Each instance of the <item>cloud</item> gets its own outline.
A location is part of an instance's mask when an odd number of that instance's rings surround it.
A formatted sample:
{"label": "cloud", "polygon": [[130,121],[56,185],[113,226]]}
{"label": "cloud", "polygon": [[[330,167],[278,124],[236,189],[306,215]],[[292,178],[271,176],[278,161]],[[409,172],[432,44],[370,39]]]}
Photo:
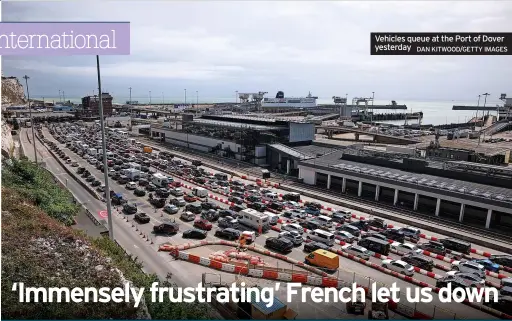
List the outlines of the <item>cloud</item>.
{"label": "cloud", "polygon": [[[155,91],[163,91],[167,82],[199,87],[202,92],[210,90],[207,86],[230,94],[235,89],[256,87],[260,90],[272,92],[284,87],[290,94],[300,95],[309,90],[320,96],[330,97],[341,91],[361,91],[386,90],[386,95],[393,97],[408,95],[445,97],[473,95],[474,87],[485,87],[487,91],[505,90],[506,74],[512,72],[510,65],[504,63],[506,57],[416,56],[384,57],[370,55],[370,32],[382,31],[397,32],[503,31],[512,29],[512,5],[506,1],[321,1],[317,2],[295,1],[188,1],[92,2],[75,1],[71,2],[3,2],[3,20],[50,21],[61,18],[68,21],[131,21],[131,56],[113,57],[102,57],[102,75],[115,86],[115,82],[128,82],[135,87],[155,87]],[[80,93],[79,83],[94,83],[95,67],[91,57],[34,58],[4,57],[4,71],[16,75],[26,72],[37,73],[77,87],[65,91]],[[34,91],[53,91],[45,81],[37,82],[34,78]],[[71,77],[75,77],[73,82],[65,81]],[[418,87],[418,83],[430,85]]]}

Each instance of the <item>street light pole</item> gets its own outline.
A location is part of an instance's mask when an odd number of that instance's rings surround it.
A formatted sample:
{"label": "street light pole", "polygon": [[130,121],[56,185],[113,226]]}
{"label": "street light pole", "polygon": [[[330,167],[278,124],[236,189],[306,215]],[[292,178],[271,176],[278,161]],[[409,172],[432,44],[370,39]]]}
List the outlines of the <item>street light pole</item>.
{"label": "street light pole", "polygon": [[103,107],[100,70],[99,57],[100,56],[96,55],[97,69],[98,86],[99,98],[99,109],[101,130],[102,144],[103,164],[103,168],[105,184],[105,198],[107,206],[109,236],[111,240],[115,240],[114,239],[111,203],[110,195],[109,182],[107,160],[106,149],[105,126],[104,124]]}
{"label": "street light pole", "polygon": [[373,116],[374,110],[373,108],[374,104],[374,100],[375,92],[372,92],[372,109],[371,122],[373,122]]}
{"label": "street light pole", "polygon": [[196,89],[196,105],[198,105],[198,92]]}
{"label": "street light pole", "polygon": [[59,102],[63,101],[61,99],[61,90],[59,90]]}
{"label": "street light pole", "polygon": [[164,94],[162,91],[162,104],[164,104],[165,99],[164,98]]}
{"label": "street light pole", "polygon": [[184,95],[185,101],[184,102],[186,106],[187,103],[187,91],[188,90],[184,89]]}
{"label": "street light pole", "polygon": [[149,105],[151,105],[151,91],[149,91]]}
{"label": "street light pole", "polygon": [[35,137],[34,130],[34,125],[32,114],[32,109],[30,105],[30,101],[29,90],[28,81],[29,77],[26,75],[22,78],[24,78],[26,82],[27,92],[27,96],[28,104],[30,119],[32,135],[32,141],[34,150],[35,162],[37,166],[38,161],[37,160],[37,154]]}
{"label": "street light pole", "polygon": [[132,102],[132,94],[131,96],[132,91],[132,87],[127,88],[129,89],[129,103],[131,106]]}

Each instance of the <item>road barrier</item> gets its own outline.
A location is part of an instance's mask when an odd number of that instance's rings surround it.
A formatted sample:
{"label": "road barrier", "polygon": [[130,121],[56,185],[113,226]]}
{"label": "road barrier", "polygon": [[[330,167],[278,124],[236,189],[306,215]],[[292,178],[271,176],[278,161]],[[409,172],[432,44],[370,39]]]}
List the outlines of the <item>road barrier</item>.
{"label": "road barrier", "polygon": [[[273,271],[262,272],[261,270],[255,271],[246,267],[235,266],[183,252],[185,250],[202,246],[215,245],[223,245],[235,247],[239,246],[238,243],[225,241],[202,241],[198,243],[187,243],[179,245],[174,245],[164,244],[159,247],[159,251],[167,251],[173,256],[187,261],[227,272],[247,275],[247,276],[263,278],[273,280],[280,280],[290,282],[298,282],[314,286],[333,287],[339,288],[345,286],[350,286],[350,282],[344,281],[337,278],[329,277],[325,272],[285,256],[252,246],[246,246],[246,248],[255,252],[277,258],[306,269],[321,276],[321,278],[307,277],[303,273],[289,274]],[[431,304],[426,305],[425,308],[433,309],[432,313],[423,312],[418,310],[418,305],[411,307],[400,303],[390,302],[389,308],[397,313],[404,314],[410,318],[417,319],[431,319],[436,318],[457,318],[454,313]],[[344,252],[344,256],[351,256],[351,259],[358,261],[389,274],[396,275],[409,282],[421,286],[429,286],[428,284],[383,268],[375,264],[358,259]],[[368,286],[361,286],[360,283],[355,282],[356,275],[354,272],[353,282],[364,289],[368,295],[371,288],[371,279],[364,277],[368,282]],[[503,316],[501,312],[476,305],[477,308],[482,308],[490,313],[498,313]]]}

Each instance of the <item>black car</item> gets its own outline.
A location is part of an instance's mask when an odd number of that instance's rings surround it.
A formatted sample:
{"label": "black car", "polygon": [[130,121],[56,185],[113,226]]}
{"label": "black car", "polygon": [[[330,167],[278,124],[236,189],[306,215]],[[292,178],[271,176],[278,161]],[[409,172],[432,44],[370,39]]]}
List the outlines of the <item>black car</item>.
{"label": "black car", "polygon": [[164,188],[160,188],[155,191],[156,196],[163,198],[168,198],[170,194],[171,193],[167,190],[169,189]]}
{"label": "black car", "polygon": [[134,220],[140,223],[141,224],[145,224],[150,222],[150,217],[148,216],[144,213],[138,213],[134,216]]}
{"label": "black car", "polygon": [[205,239],[207,236],[207,231],[205,231],[198,229],[190,229],[185,231],[184,230],[182,237],[188,239]]}
{"label": "black car", "polygon": [[313,252],[319,249],[324,250],[329,250],[330,248],[329,246],[323,243],[319,242],[308,242],[310,243],[305,243],[303,249],[306,252]]}
{"label": "black car", "polygon": [[218,229],[217,229],[214,235],[217,237],[225,238],[229,240],[238,240],[240,236],[240,232],[239,231],[232,228],[226,228],[224,229],[220,228]]}
{"label": "black car", "polygon": [[251,195],[246,198],[246,201],[253,203],[261,202],[261,197],[253,195]]}
{"label": "black car", "polygon": [[77,170],[77,174],[81,174],[84,173],[85,169],[84,167],[79,167]]}
{"label": "black car", "polygon": [[331,220],[332,218],[333,222],[343,224],[347,221],[351,220],[350,219],[346,214],[342,213],[334,212],[331,217]]}
{"label": "black car", "polygon": [[95,179],[95,177],[93,176],[89,176],[84,179],[88,182],[93,182]]}
{"label": "black car", "polygon": [[134,195],[139,196],[145,196],[146,193],[144,189],[140,188],[136,188],[134,191]]}
{"label": "black car", "polygon": [[423,250],[438,254],[444,256],[446,255],[446,250],[443,244],[439,242],[435,241],[428,241],[430,242],[419,244],[418,243],[418,247]]}
{"label": "black car", "polygon": [[195,214],[201,214],[202,210],[202,208],[200,204],[187,204],[185,208],[185,211],[189,211]]}
{"label": "black car", "polygon": [[238,213],[234,211],[230,210],[219,210],[218,213],[219,217],[222,218],[229,216],[235,218],[238,216]]}
{"label": "black car", "polygon": [[140,180],[139,178],[138,185],[141,186],[147,186],[149,183],[149,181],[145,179],[141,178]]}
{"label": "black car", "polygon": [[252,203],[248,204],[248,207],[256,210],[260,212],[264,212],[267,208],[265,204],[258,202],[254,203]]}
{"label": "black car", "polygon": [[367,221],[363,220],[359,220],[357,221],[353,221],[355,222],[347,223],[358,228],[359,230],[364,231],[368,231],[369,228],[368,225]]}
{"label": "black car", "polygon": [[288,253],[292,251],[294,247],[294,244],[289,240],[284,238],[270,237],[266,239],[265,246],[273,250],[284,253]]}
{"label": "black car", "polygon": [[153,199],[149,199],[149,203],[155,207],[156,208],[162,208],[164,207],[166,203],[166,199],[164,198],[151,198]]}
{"label": "black car", "polygon": [[100,181],[96,179],[97,180],[92,181],[91,186],[95,187],[101,185],[101,181]]}
{"label": "black car", "polygon": [[387,229],[388,226],[386,222],[383,220],[379,218],[374,218],[367,221],[368,225],[368,226],[373,227],[379,229]]}
{"label": "black car", "polygon": [[323,226],[320,223],[313,219],[307,219],[309,220],[302,221],[298,224],[305,228],[309,230],[312,230],[319,229]]}
{"label": "black car", "polygon": [[512,268],[512,256],[510,255],[491,255],[489,259],[493,262],[500,265]]}
{"label": "black car", "polygon": [[178,232],[179,230],[179,226],[176,222],[168,220],[163,220],[165,221],[161,224],[153,227],[153,231],[158,234],[173,234]]}
{"label": "black car", "polygon": [[284,206],[282,202],[273,202],[269,204],[268,207],[273,210],[278,211],[282,211],[284,208]]}
{"label": "black car", "polygon": [[203,210],[204,210],[216,209],[221,208],[216,204],[212,202],[206,201],[201,203],[201,206]]}
{"label": "black car", "polygon": [[438,241],[443,244],[445,248],[451,250],[462,253],[469,254],[471,253],[471,243],[457,239],[453,238],[449,238],[445,239],[442,239]]}
{"label": "black car", "polygon": [[125,203],[123,207],[123,211],[128,214],[133,214],[137,213],[137,208],[136,204],[132,203]]}
{"label": "black car", "polygon": [[246,207],[242,205],[236,204],[231,206],[230,207],[229,209],[236,212],[239,212],[245,209],[246,209]]}
{"label": "black car", "polygon": [[434,267],[434,263],[432,259],[426,256],[421,254],[412,253],[408,253],[402,256],[401,260],[414,266],[428,271],[432,271]]}
{"label": "black car", "polygon": [[244,202],[241,198],[233,196],[230,196],[228,199],[229,202],[236,204],[243,204]]}
{"label": "black car", "polygon": [[218,226],[221,228],[232,228],[236,227],[238,221],[232,217],[231,217],[227,216],[229,217],[225,217],[218,220]]}
{"label": "black car", "polygon": [[129,182],[130,180],[127,176],[123,175],[121,175],[117,180],[118,183],[122,185],[123,185]]}
{"label": "black car", "polygon": [[445,277],[437,280],[436,283],[436,287],[439,288],[444,288],[448,286],[448,284],[451,284],[452,290],[456,288],[467,288],[476,287],[479,285],[475,282],[467,279],[460,278],[456,276],[447,276]]}
{"label": "black car", "polygon": [[389,239],[402,243],[406,242],[405,241],[405,235],[401,230],[396,228],[391,228],[393,229],[388,229],[380,232],[380,234],[384,235]]}

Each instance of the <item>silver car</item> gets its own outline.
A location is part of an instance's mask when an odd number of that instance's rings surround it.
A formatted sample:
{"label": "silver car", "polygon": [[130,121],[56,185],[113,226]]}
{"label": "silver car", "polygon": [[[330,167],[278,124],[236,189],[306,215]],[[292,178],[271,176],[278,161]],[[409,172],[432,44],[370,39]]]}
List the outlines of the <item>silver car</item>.
{"label": "silver car", "polygon": [[343,246],[342,245],[342,250],[346,252],[347,253],[364,260],[369,260],[371,256],[371,252],[369,251],[365,248],[357,245],[352,245],[348,244]]}
{"label": "silver car", "polygon": [[284,238],[289,240],[296,246],[298,246],[302,244],[303,243],[303,239],[301,235],[297,232],[293,231],[287,231],[279,233],[279,238]]}
{"label": "silver car", "polygon": [[486,279],[485,267],[482,265],[474,262],[466,261],[453,261],[452,264],[452,270],[453,270],[465,273],[469,273],[474,274],[482,279]]}
{"label": "silver car", "polygon": [[414,274],[414,267],[411,265],[403,261],[399,260],[391,260],[387,259],[382,261],[382,265],[383,267],[395,272],[408,276],[413,276]]}

